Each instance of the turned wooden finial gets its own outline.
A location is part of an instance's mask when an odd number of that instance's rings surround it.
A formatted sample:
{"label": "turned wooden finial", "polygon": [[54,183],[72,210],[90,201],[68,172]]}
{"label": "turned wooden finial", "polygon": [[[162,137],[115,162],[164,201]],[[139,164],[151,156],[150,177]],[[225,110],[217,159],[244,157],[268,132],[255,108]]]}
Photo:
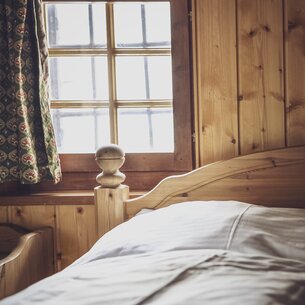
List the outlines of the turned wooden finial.
{"label": "turned wooden finial", "polygon": [[117,188],[125,180],[126,176],[122,173],[119,170],[123,164],[125,160],[125,154],[119,146],[114,144],[109,144],[111,145],[101,147],[97,150],[95,155],[95,159],[98,165],[103,171],[96,177],[96,181],[104,188]]}

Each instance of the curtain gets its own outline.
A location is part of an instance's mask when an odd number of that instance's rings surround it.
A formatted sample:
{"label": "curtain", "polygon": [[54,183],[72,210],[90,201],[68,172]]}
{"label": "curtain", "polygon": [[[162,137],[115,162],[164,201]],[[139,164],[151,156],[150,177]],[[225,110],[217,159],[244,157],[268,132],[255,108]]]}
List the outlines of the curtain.
{"label": "curtain", "polygon": [[48,76],[47,49],[45,43],[45,35],[42,14],[42,5],[41,0],[0,0],[0,7],[0,183],[11,181],[18,181],[25,184],[34,184],[46,180],[50,180],[56,183],[61,179],[60,163],[56,146],[50,111],[48,93]]}

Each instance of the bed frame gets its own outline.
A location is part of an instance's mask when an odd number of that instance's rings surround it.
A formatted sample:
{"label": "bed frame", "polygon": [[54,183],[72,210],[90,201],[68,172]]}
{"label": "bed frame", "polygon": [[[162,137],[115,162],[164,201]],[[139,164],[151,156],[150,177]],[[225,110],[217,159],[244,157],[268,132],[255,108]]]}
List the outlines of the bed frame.
{"label": "bed frame", "polygon": [[99,149],[96,153],[96,161],[103,172],[97,176],[97,182],[101,185],[95,188],[95,201],[98,211],[98,234],[102,235],[117,225],[132,217],[143,208],[156,209],[175,203],[194,200],[237,200],[272,207],[286,207],[305,208],[305,146],[294,147],[262,152],[238,157],[225,161],[221,161],[201,167],[183,175],[169,177],[164,179],[153,189],[143,196],[133,199],[129,199],[129,187],[121,184],[125,178],[124,174],[120,173],[119,169],[124,162],[124,153],[117,145],[110,145]]}

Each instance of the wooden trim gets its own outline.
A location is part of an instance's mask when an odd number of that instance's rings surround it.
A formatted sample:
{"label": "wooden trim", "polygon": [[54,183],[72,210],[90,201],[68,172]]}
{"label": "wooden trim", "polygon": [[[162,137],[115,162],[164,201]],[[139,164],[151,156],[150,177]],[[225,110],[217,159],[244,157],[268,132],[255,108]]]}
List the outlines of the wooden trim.
{"label": "wooden trim", "polygon": [[[146,171],[188,171],[192,168],[189,163],[188,163],[184,154],[179,155],[179,153],[127,153],[125,157],[126,159],[122,171],[126,172],[137,171],[141,172]],[[93,153],[89,154],[61,154],[60,157],[63,172],[98,172],[99,170],[95,160],[94,154]],[[181,139],[180,142],[184,142]],[[180,143],[181,146],[184,143]]]}
{"label": "wooden trim", "polygon": [[1,196],[0,206],[19,205],[75,205],[86,204],[90,205],[94,204],[94,196],[93,189],[89,191],[64,191],[54,192],[56,191],[48,192],[40,192],[29,194],[25,193],[16,195],[11,195]]}
{"label": "wooden trim", "polygon": [[188,3],[188,1],[182,0],[173,0],[171,3],[171,18],[172,40],[172,58],[174,58],[172,67],[173,83],[173,102],[174,124],[174,134],[175,152],[170,163],[172,167],[167,166],[163,169],[188,170],[193,169],[192,152],[192,128],[191,105],[191,91],[190,46],[190,37]]}

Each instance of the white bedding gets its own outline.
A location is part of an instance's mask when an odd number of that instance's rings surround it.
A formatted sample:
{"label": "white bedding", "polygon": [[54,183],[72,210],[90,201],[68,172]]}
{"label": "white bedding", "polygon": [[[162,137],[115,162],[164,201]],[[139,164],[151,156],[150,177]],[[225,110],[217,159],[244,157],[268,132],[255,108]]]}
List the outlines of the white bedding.
{"label": "white bedding", "polygon": [[198,202],[178,204],[154,212],[142,214],[119,226],[101,238],[89,252],[65,270],[28,288],[21,292],[0,302],[1,305],[34,305],[38,304],[51,305],[74,305],[109,304],[114,305],[159,304],[183,304],[187,305],[204,304],[226,305],[237,304],[261,305],[274,304],[305,304],[305,210],[264,208],[234,201],[230,202]]}

